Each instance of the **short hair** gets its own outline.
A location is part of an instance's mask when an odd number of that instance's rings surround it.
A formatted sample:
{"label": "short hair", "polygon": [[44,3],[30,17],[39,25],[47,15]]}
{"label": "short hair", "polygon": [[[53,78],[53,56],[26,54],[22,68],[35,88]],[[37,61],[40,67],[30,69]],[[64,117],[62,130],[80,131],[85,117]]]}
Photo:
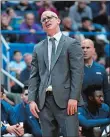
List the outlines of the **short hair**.
{"label": "short hair", "polygon": [[89,85],[84,91],[83,89],[83,93],[84,93],[88,99],[89,96],[93,96],[95,91],[100,90],[98,91],[102,91],[102,86],[100,85],[92,84],[94,85]]}
{"label": "short hair", "polygon": [[22,94],[26,91],[24,90],[28,90],[28,85],[24,85],[23,89],[22,90]]}
{"label": "short hair", "polygon": [[26,19],[28,17],[26,16],[30,14],[34,16],[34,19],[35,17],[36,16],[32,13],[34,12],[28,12],[24,14],[24,18]]}
{"label": "short hair", "polygon": [[22,53],[18,50],[15,50],[13,53],[13,55],[17,55],[15,54],[19,52],[20,53]]}
{"label": "short hair", "polygon": [[83,17],[81,21],[82,21],[82,23],[86,21],[93,21],[91,19],[87,17]]}

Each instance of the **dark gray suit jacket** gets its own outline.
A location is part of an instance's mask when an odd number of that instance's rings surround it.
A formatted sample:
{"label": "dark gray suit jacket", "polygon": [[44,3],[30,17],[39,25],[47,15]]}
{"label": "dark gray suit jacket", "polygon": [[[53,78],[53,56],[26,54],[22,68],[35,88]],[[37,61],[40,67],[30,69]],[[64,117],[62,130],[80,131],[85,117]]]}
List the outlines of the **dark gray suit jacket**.
{"label": "dark gray suit jacket", "polygon": [[[65,36],[62,34],[56,53],[55,59],[53,63],[52,64],[52,69],[51,73],[52,81],[53,94],[57,105],[61,108],[66,108],[67,106],[68,99],[75,99],[79,101],[80,101],[81,90],[83,78],[83,72],[84,66],[83,53],[79,42],[76,40],[72,38]],[[45,102],[45,98],[47,85],[49,77],[50,71],[49,73],[48,53],[48,42],[47,38],[36,45],[34,49],[32,63],[32,69],[29,82],[29,101],[37,101],[38,99],[39,108],[42,109]]]}

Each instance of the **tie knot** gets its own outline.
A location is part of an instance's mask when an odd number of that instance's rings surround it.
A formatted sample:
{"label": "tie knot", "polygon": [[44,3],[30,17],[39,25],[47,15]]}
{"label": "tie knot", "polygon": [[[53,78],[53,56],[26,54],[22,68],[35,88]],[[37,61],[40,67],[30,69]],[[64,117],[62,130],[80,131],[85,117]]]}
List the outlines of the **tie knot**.
{"label": "tie knot", "polygon": [[49,39],[51,42],[55,42],[55,38],[54,37]]}

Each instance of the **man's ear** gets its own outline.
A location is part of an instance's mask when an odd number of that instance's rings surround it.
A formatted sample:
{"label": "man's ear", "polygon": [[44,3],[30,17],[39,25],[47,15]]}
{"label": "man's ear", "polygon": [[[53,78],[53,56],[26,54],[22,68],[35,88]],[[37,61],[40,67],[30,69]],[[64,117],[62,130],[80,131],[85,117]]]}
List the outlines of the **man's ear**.
{"label": "man's ear", "polygon": [[59,23],[60,25],[61,21],[58,17],[58,25]]}
{"label": "man's ear", "polygon": [[93,98],[92,96],[91,96],[89,96],[89,100],[91,100],[92,102]]}

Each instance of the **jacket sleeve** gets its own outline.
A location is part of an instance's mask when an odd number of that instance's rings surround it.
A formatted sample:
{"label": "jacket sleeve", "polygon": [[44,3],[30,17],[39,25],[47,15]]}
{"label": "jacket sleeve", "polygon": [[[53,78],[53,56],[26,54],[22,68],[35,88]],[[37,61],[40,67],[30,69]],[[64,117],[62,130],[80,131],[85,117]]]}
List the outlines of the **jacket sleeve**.
{"label": "jacket sleeve", "polygon": [[1,129],[1,135],[7,134],[8,133],[6,129],[6,126],[3,126],[2,124]]}
{"label": "jacket sleeve", "polygon": [[38,62],[37,57],[36,48],[35,46],[33,53],[32,61],[31,66],[31,70],[29,82],[29,88],[28,89],[29,93],[28,97],[28,101],[35,101],[36,98],[38,94],[38,91],[37,93],[39,86],[40,80],[39,73]]}
{"label": "jacket sleeve", "polygon": [[8,111],[9,119],[8,117],[10,124],[14,125],[18,123],[16,114],[13,107],[9,104],[7,105],[8,109]]}
{"label": "jacket sleeve", "polygon": [[71,88],[70,99],[80,100],[79,99],[81,91],[83,78],[84,68],[84,64],[83,53],[80,43],[76,40],[74,40],[74,41],[69,48],[69,60],[70,66],[71,82]]}
{"label": "jacket sleeve", "polygon": [[78,117],[80,126],[81,126],[87,129],[93,127],[101,126],[105,125],[110,124],[110,118],[106,118],[94,119],[87,119],[82,108],[79,108],[78,111]]}

